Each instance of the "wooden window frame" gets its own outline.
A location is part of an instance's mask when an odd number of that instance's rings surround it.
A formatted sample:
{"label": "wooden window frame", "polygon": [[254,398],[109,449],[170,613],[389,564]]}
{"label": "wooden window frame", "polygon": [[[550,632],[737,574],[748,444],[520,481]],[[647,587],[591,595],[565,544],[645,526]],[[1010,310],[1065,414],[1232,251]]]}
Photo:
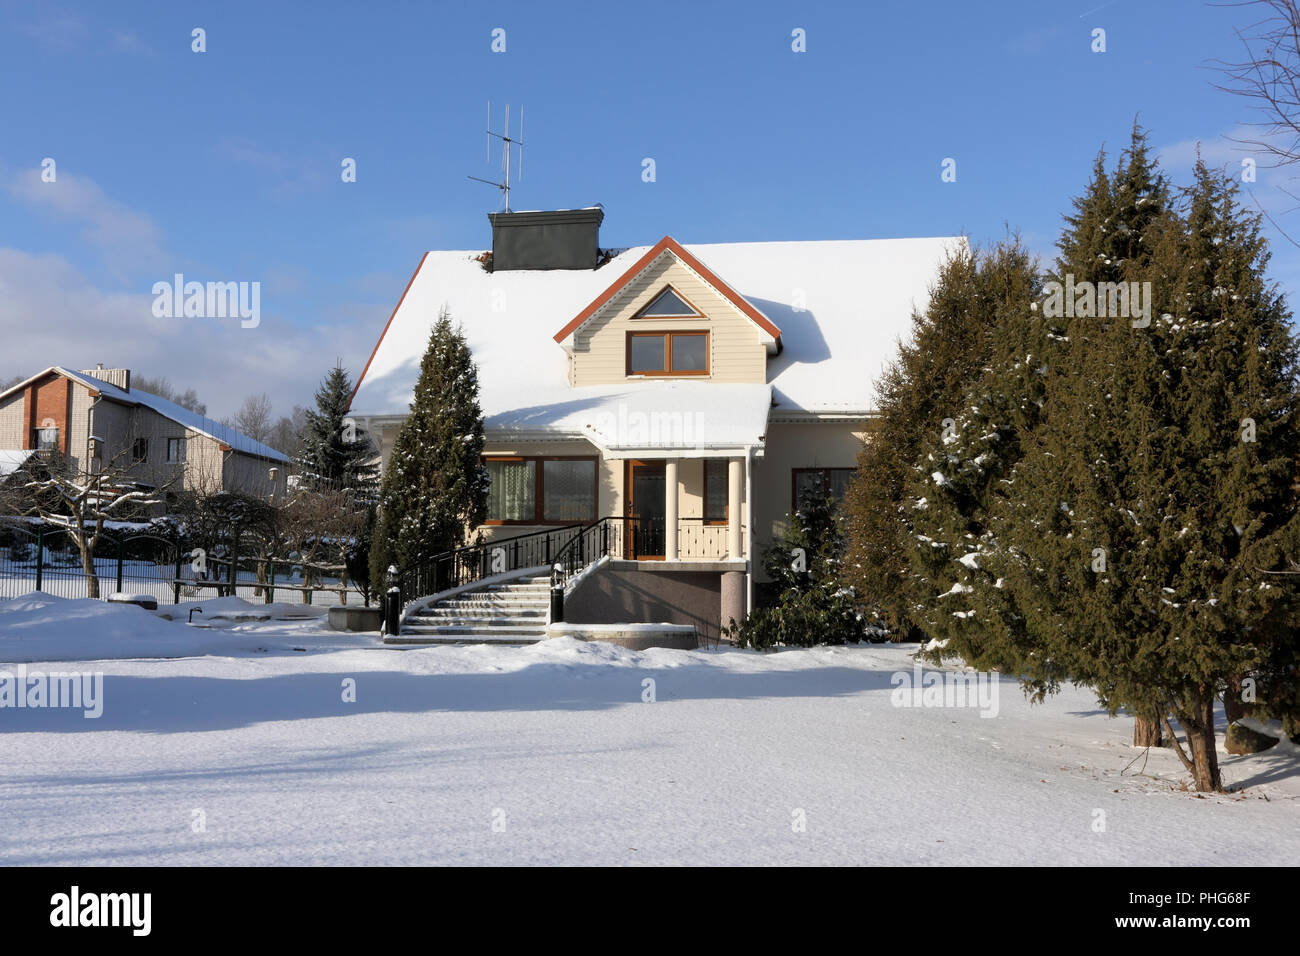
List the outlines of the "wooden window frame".
{"label": "wooden window frame", "polygon": [[[486,454],[481,458],[485,467],[490,462],[534,462],[534,502],[533,517],[529,519],[487,519],[482,523],[486,526],[567,526],[596,520],[599,513],[600,458],[596,456],[557,456],[553,455],[529,456]],[[592,490],[593,509],[591,518],[555,520],[544,520],[544,465],[545,461],[589,461],[594,463]]]}
{"label": "wooden window frame", "polygon": [[709,526],[717,526],[729,524],[729,516],[730,500],[725,501],[722,518],[710,517],[708,513],[709,466],[722,467],[724,484],[727,489],[727,496],[729,500],[730,487],[729,480],[729,460],[725,458],[704,458],[703,463],[703,486],[701,511],[703,516],[703,524]]}
{"label": "wooden window frame", "polygon": [[831,488],[831,472],[838,471],[846,471],[854,473],[858,470],[854,467],[840,466],[820,466],[816,467],[791,468],[791,513],[797,511],[799,507],[798,496],[798,478],[801,473],[819,473],[822,477],[822,488],[824,494],[829,495]]}
{"label": "wooden window frame", "polygon": [[[705,314],[699,310],[697,306],[669,282],[662,287],[649,299],[645,305],[632,316],[632,320],[683,319],[702,319],[706,318]],[[666,291],[670,291],[694,312],[679,314],[658,314],[648,315],[643,312],[656,302]]]}
{"label": "wooden window frame", "polygon": [[[627,376],[661,377],[710,376],[712,368],[711,333],[707,330],[678,330],[648,331],[628,331],[626,341],[626,372]],[[685,370],[677,371],[672,369],[672,339],[677,336],[704,336],[705,342],[706,369],[701,370]],[[664,341],[664,370],[633,370],[631,356],[633,339],[638,337],[661,337]]]}
{"label": "wooden window frame", "polygon": [[134,438],[131,454],[131,460],[133,465],[142,464],[147,464],[149,451],[149,438]]}
{"label": "wooden window frame", "polygon": [[[187,437],[171,437],[166,439],[167,444],[165,454],[165,463],[172,465],[185,465],[188,455],[188,442]],[[178,443],[176,447],[180,450],[180,457],[178,458],[172,455],[173,442]]]}

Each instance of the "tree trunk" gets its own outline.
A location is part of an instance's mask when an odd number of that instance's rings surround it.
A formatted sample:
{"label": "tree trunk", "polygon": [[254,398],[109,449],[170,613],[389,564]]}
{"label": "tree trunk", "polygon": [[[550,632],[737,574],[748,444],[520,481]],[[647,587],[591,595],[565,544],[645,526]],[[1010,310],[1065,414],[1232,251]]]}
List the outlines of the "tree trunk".
{"label": "tree trunk", "polygon": [[90,543],[83,538],[77,542],[81,553],[83,572],[87,586],[87,594],[89,598],[99,599],[99,582],[94,564],[93,551]]}
{"label": "tree trunk", "polygon": [[1137,716],[1135,720],[1133,745],[1137,747],[1159,747],[1163,745],[1162,731],[1158,719]]}
{"label": "tree trunk", "polygon": [[1203,688],[1201,693],[1188,700],[1193,713],[1178,718],[1186,731],[1191,757],[1193,778],[1196,790],[1203,792],[1222,792],[1223,788],[1217,753],[1214,720],[1214,695]]}

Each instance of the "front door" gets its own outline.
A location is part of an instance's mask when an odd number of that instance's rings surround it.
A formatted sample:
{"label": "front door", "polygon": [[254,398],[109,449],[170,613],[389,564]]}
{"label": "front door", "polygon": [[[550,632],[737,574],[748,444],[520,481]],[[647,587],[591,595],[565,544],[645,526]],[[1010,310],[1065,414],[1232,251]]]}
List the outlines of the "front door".
{"label": "front door", "polygon": [[666,473],[664,461],[633,461],[628,462],[627,485],[628,492],[626,532],[625,536],[627,557],[631,559],[663,559],[665,552]]}

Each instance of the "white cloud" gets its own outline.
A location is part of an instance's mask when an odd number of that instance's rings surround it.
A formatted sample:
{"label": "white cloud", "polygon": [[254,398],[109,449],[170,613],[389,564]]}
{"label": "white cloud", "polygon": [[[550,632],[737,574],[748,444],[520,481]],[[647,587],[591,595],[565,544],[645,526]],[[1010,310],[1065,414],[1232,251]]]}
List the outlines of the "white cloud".
{"label": "white cloud", "polygon": [[92,180],[57,168],[55,182],[43,182],[39,169],[31,169],[17,174],[6,185],[10,195],[56,218],[81,225],[83,238],[96,247],[106,264],[118,271],[147,268],[161,268],[164,258],[160,231],[149,216],[134,210],[111,198]]}
{"label": "white cloud", "polygon": [[120,292],[99,288],[64,257],[0,247],[0,329],[5,329],[5,347],[0,356],[0,380],[19,374],[28,375],[53,364],[86,369],[100,362],[109,367],[125,367],[150,376],[165,376],[181,389],[193,387],[215,419],[234,413],[246,395],[268,392],[277,414],[287,414],[294,404],[309,405],[320,379],[340,356],[355,378],[370,352],[391,306],[341,305],[310,329],[293,324],[264,297],[262,323],[255,329],[242,329],[237,319],[206,319],[156,318],[152,313],[153,296],[147,292]]}

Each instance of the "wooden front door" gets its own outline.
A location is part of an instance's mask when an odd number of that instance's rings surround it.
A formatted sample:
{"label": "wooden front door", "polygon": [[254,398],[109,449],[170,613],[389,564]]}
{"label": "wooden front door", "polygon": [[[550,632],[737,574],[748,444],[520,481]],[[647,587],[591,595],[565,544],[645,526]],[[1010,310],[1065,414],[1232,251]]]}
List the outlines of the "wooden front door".
{"label": "wooden front door", "polygon": [[630,460],[627,465],[626,483],[627,495],[625,530],[626,556],[630,559],[663,559],[665,554],[666,471],[664,461],[644,461]]}

